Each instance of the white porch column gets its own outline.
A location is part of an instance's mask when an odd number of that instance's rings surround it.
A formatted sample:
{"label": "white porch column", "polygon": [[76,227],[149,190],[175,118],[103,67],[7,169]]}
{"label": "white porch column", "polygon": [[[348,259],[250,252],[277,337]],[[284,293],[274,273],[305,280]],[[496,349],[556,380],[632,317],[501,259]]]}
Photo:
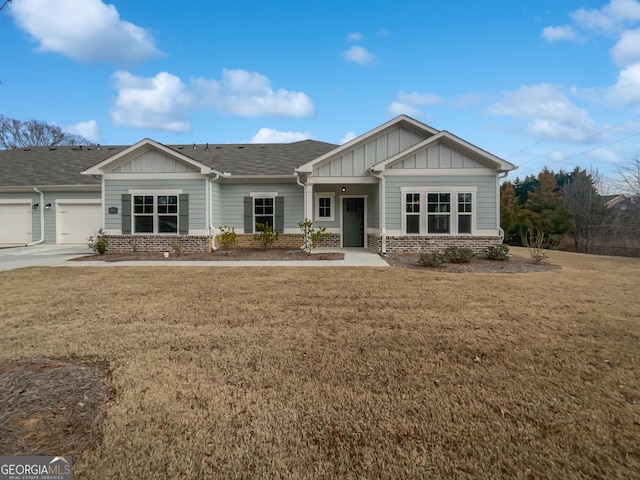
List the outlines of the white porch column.
{"label": "white porch column", "polygon": [[305,218],[313,221],[313,211],[314,207],[313,202],[313,185],[306,183],[305,186]]}

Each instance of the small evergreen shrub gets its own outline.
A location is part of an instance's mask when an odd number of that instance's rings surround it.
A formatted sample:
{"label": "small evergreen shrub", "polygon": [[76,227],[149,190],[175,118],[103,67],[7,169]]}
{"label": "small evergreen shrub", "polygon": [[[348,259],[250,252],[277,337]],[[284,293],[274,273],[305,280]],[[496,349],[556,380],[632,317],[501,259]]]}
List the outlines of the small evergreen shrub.
{"label": "small evergreen shrub", "polygon": [[220,233],[217,238],[218,238],[218,242],[222,250],[226,252],[235,247],[237,242],[237,235],[233,227],[229,229],[229,228],[225,226],[223,227],[219,227]]}
{"label": "small evergreen shrub", "polygon": [[106,237],[101,228],[95,236],[91,236],[87,238],[89,248],[96,253],[100,255],[104,255],[109,249],[108,238]]}
{"label": "small evergreen shrub", "polygon": [[442,253],[438,252],[424,252],[426,253],[421,253],[419,257],[418,264],[425,267],[438,267],[445,263],[445,259]]}
{"label": "small evergreen shrub", "polygon": [[269,248],[277,241],[279,233],[275,232],[273,226],[268,224],[256,223],[256,228],[259,232],[254,233],[253,240],[259,241],[263,250]]}
{"label": "small evergreen shrub", "polygon": [[498,260],[502,261],[508,259],[509,249],[508,245],[504,244],[498,245],[492,245],[488,247],[485,251],[485,256],[492,260]]}
{"label": "small evergreen shrub", "polygon": [[312,250],[315,249],[320,239],[329,235],[326,231],[326,227],[319,227],[316,231],[313,227],[312,221],[306,218],[305,221],[298,224],[303,234],[304,238],[304,243],[302,248],[306,253],[311,254]]}
{"label": "small evergreen shrub", "polygon": [[451,246],[446,248],[443,255],[445,259],[445,262],[458,264],[463,263],[469,263],[476,254],[470,248],[453,246]]}

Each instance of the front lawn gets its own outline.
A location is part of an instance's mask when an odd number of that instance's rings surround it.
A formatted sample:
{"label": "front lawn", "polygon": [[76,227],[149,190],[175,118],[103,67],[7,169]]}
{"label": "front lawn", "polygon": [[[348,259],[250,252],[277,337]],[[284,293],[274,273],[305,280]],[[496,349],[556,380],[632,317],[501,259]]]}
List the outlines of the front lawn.
{"label": "front lawn", "polygon": [[[34,268],[0,272],[0,378],[23,364],[108,362],[106,378],[110,399],[98,414],[89,448],[64,451],[44,451],[37,413],[0,406],[0,455],[11,447],[2,441],[12,429],[22,428],[25,454],[73,454],[75,479],[228,478],[460,478],[525,479],[640,478],[640,260],[552,252],[550,260],[561,268],[544,272],[513,274],[456,273],[395,268],[186,267]],[[81,408],[95,401],[90,392],[105,391],[85,387]],[[21,393],[15,390],[12,402],[19,402]]]}

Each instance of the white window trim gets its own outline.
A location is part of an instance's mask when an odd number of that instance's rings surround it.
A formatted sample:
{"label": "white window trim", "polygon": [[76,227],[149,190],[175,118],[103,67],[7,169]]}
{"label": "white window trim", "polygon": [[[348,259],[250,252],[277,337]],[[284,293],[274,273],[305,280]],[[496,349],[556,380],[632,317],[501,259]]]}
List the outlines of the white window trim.
{"label": "white window trim", "polygon": [[259,233],[255,229],[256,222],[255,203],[255,198],[273,198],[273,224],[272,226],[275,231],[275,222],[276,210],[275,199],[278,195],[278,192],[250,192],[249,196],[253,199],[252,202],[253,229],[253,233]]}
{"label": "white window trim", "polygon": [[[129,190],[131,197],[131,231],[133,235],[149,235],[176,236],[180,234],[180,202],[179,195],[183,193],[183,189],[169,189],[165,190],[157,189],[152,190]],[[162,215],[157,212],[157,196],[178,196],[177,203],[177,213],[175,214],[177,221],[177,228],[175,233],[163,232],[158,232],[158,216]],[[153,232],[135,232],[135,214],[134,196],[154,196],[154,212],[152,215],[146,214],[142,216],[153,216]],[[172,214],[161,214],[164,215],[174,215]]]}
{"label": "white window trim", "polygon": [[[315,204],[314,213],[314,220],[322,222],[323,221],[329,222],[335,220],[335,192],[314,192],[314,206]],[[320,217],[319,211],[320,209],[319,202],[320,198],[329,198],[331,201],[330,209],[331,215],[327,217]]]}
{"label": "white window trim", "polygon": [[[409,236],[441,236],[445,237],[452,236],[473,236],[479,234],[476,227],[477,219],[477,186],[419,187],[401,187],[401,223],[402,235]],[[447,193],[451,195],[450,228],[450,233],[428,233],[428,216],[427,193]],[[420,218],[420,234],[410,234],[406,233],[406,194],[415,193],[420,194],[420,202],[425,208],[421,207]],[[458,214],[457,210],[458,206],[457,197],[457,193],[472,193],[471,233],[458,233]]]}

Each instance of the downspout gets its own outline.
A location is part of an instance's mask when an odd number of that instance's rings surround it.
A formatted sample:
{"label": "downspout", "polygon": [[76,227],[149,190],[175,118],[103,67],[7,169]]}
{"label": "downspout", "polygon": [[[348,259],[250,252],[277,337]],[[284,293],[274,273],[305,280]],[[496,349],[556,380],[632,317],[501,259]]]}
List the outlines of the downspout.
{"label": "downspout", "polygon": [[36,188],[38,187],[33,187],[33,189],[36,193],[40,194],[40,201],[39,205],[40,213],[40,240],[26,244],[26,246],[30,246],[43,243],[44,241],[44,209],[45,211],[44,202],[44,193]]}
{"label": "downspout", "polygon": [[216,232],[215,228],[213,224],[213,207],[212,200],[213,188],[212,186],[214,182],[219,180],[220,176],[220,173],[216,173],[214,178],[210,179],[209,184],[209,217],[211,237],[211,245],[212,251],[218,250],[215,244],[215,236]]}
{"label": "downspout", "polygon": [[296,171],[296,180],[297,184],[303,188],[303,209],[304,215],[303,220],[306,220],[306,216],[307,210],[307,188],[306,190],[307,185],[300,180],[300,173]]}
{"label": "downspout", "polygon": [[497,221],[498,225],[499,235],[502,241],[504,241],[505,235],[504,231],[500,224],[501,213],[500,210],[500,180],[506,178],[509,172],[505,171],[498,174],[497,191]]}
{"label": "downspout", "polygon": [[381,255],[387,255],[386,246],[386,211],[385,178],[382,174],[376,173],[371,169],[369,169],[369,173],[375,178],[379,179],[379,209],[380,219],[379,219],[381,234]]}

